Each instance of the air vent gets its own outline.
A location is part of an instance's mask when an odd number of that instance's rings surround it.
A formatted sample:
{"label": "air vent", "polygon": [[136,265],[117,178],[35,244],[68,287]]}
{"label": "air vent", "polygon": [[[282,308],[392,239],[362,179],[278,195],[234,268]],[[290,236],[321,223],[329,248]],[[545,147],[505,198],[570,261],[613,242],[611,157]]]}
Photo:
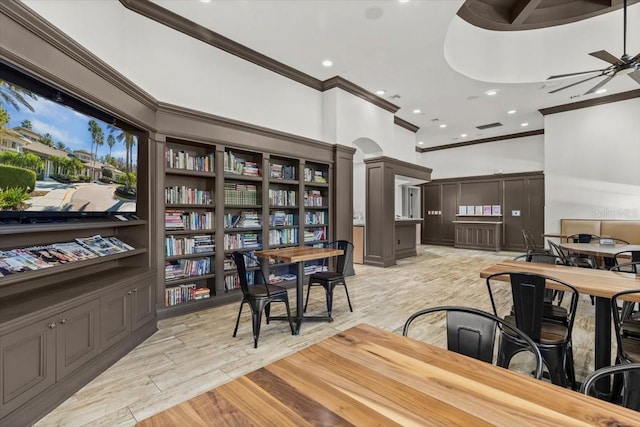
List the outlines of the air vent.
{"label": "air vent", "polygon": [[494,122],[496,123],[493,123],[477,126],[477,129],[481,129],[482,130],[497,127],[504,126],[500,123],[498,122]]}

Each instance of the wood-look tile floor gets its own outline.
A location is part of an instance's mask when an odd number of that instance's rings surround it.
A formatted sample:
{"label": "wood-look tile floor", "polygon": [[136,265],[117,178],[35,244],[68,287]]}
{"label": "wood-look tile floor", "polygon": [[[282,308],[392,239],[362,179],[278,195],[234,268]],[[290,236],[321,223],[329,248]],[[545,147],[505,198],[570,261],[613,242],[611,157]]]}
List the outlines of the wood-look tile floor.
{"label": "wood-look tile floor", "polygon": [[[236,303],[158,322],[156,333],[38,422],[35,426],[78,426],[91,425],[130,426],[141,420],[312,344],[362,322],[399,333],[409,315],[423,308],[439,305],[465,305],[491,311],[485,281],[478,276],[481,269],[518,254],[477,251],[424,245],[418,247],[418,256],[398,261],[398,265],[384,269],[375,267],[355,265],[356,275],[347,279],[354,312],[350,313],[341,287],[336,290],[333,313],[334,322],[304,323],[300,336],[291,336],[286,323],[275,321],[268,325],[263,321],[258,349],[253,348],[249,310],[244,310],[237,337],[232,337],[238,307]],[[588,296],[581,296],[573,337],[576,372],[579,380],[593,369],[593,337],[594,309]],[[325,309],[324,294],[320,288],[313,288],[307,314],[323,314]],[[507,289],[497,297],[502,306],[508,305],[510,296]],[[289,293],[293,307],[295,299],[295,288]],[[271,314],[278,315],[281,309],[275,304]]]}

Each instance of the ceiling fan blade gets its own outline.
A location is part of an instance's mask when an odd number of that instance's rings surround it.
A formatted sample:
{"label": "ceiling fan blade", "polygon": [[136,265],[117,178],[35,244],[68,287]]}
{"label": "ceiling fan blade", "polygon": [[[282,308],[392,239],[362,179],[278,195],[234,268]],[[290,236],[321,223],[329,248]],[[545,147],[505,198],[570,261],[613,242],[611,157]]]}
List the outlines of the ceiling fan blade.
{"label": "ceiling fan blade", "polygon": [[629,78],[630,77],[634,80],[639,84],[640,84],[640,69],[639,69],[635,71],[634,72],[629,74]]}
{"label": "ceiling fan blade", "polygon": [[569,88],[585,82],[602,76],[602,74],[594,76],[593,76],[571,84],[554,90],[549,92],[551,95],[551,93],[555,93]]}
{"label": "ceiling fan blade", "polygon": [[638,53],[635,57],[631,58],[631,62],[632,62],[640,60],[640,53]]}
{"label": "ceiling fan blade", "polygon": [[623,64],[621,60],[610,53],[604,50],[600,50],[602,51],[593,52],[588,55],[590,55],[609,63],[614,65]]}
{"label": "ceiling fan blade", "polygon": [[596,70],[586,71],[557,75],[554,75],[547,78],[547,80],[574,76],[579,75],[605,71],[606,69],[600,69]]}
{"label": "ceiling fan blade", "polygon": [[615,75],[616,74],[613,74],[608,76],[584,94],[585,95],[590,94],[595,92],[610,81]]}

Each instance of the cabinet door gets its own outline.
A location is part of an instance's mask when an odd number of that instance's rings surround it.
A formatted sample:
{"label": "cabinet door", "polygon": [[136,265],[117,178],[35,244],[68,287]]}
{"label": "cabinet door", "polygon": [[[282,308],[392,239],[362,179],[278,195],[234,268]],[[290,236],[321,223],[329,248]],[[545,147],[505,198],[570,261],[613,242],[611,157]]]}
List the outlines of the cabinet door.
{"label": "cabinet door", "polygon": [[1,379],[0,396],[0,419],[55,383],[55,359],[55,337],[56,327],[55,318],[42,320],[3,336],[0,340],[0,375]]}
{"label": "cabinet door", "polygon": [[132,326],[132,330],[135,330],[146,323],[154,317],[155,300],[154,293],[155,287],[150,279],[144,280],[146,281],[141,282],[132,288],[132,317],[133,321]]}
{"label": "cabinet door", "polygon": [[61,313],[57,318],[56,339],[56,374],[58,381],[68,374],[86,363],[97,355],[100,349],[100,299],[96,299]]}
{"label": "cabinet door", "polygon": [[101,346],[103,350],[118,342],[129,334],[131,330],[131,291],[129,287],[122,287],[100,297],[101,315]]}

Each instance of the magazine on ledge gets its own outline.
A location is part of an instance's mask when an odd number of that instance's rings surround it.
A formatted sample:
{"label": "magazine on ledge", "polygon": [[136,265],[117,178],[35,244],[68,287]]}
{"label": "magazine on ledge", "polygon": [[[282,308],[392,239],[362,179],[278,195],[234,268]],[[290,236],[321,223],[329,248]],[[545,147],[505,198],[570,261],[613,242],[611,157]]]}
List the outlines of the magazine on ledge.
{"label": "magazine on ledge", "polygon": [[100,256],[104,256],[111,255],[127,251],[125,249],[117,246],[107,240],[99,235],[94,235],[94,236],[83,238],[76,238],[75,240],[81,245]]}

